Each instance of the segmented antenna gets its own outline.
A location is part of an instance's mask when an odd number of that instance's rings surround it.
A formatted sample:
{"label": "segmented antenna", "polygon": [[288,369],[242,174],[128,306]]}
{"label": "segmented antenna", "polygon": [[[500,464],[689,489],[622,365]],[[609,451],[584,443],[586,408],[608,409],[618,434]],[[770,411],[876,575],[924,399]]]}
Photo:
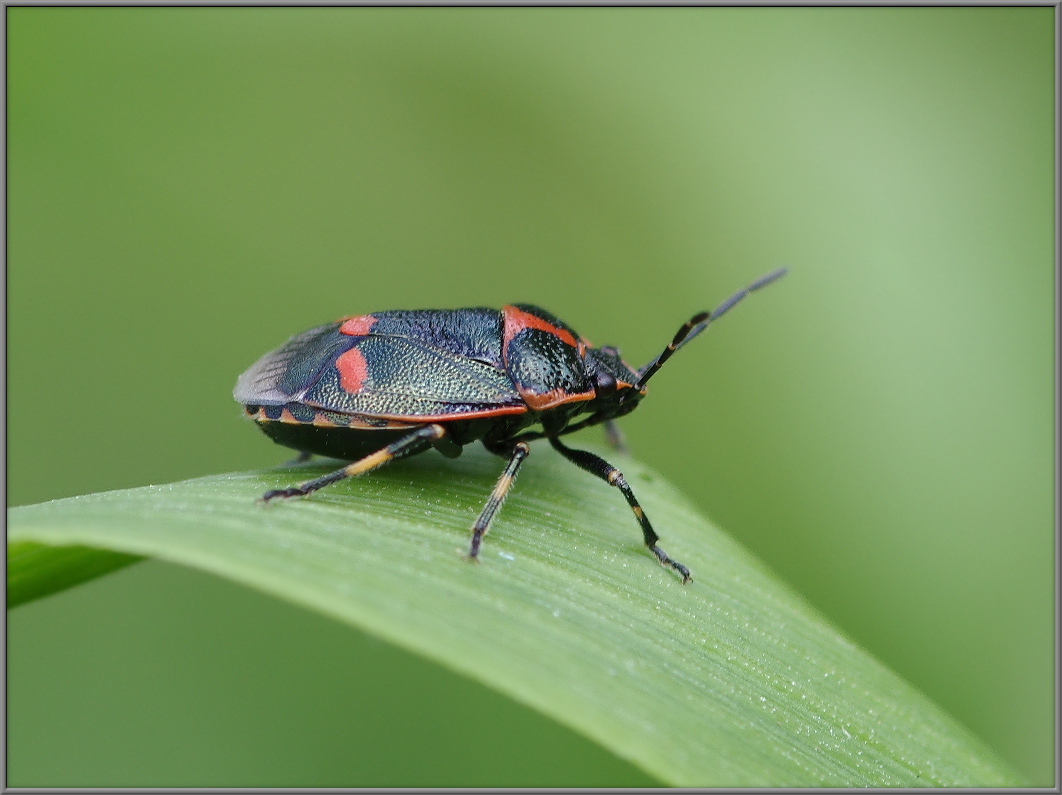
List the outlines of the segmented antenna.
{"label": "segmented antenna", "polygon": [[788,268],[782,267],[761,277],[745,288],[732,295],[711,312],[702,312],[695,315],[681,327],[672,340],[659,356],[640,370],[638,383],[634,385],[634,389],[641,390],[647,382],[676,351],[707,329],[712,322],[718,319],[751,293],[764,287],[781,278],[788,272]]}

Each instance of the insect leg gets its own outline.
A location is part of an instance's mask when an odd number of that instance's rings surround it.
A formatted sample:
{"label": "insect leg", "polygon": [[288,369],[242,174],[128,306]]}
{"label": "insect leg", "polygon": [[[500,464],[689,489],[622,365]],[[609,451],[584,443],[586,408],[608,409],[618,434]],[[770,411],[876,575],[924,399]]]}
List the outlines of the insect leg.
{"label": "insect leg", "polygon": [[286,498],[296,496],[305,496],[319,489],[343,479],[359,475],[377,468],[395,459],[421,451],[446,435],[445,427],[436,424],[421,427],[383,448],[334,472],[291,488],[272,490],[265,493],[262,498],[266,502],[277,497]]}
{"label": "insect leg", "polygon": [[518,471],[523,461],[529,454],[529,445],[523,441],[517,441],[512,448],[512,452],[507,465],[491,493],[486,504],[472,527],[472,539],[468,558],[475,560],[478,554],[482,538],[488,531],[490,524],[513,484]]}
{"label": "insect leg", "polygon": [[563,455],[582,469],[600,478],[621,491],[630,506],[642,529],[645,544],[662,565],[673,569],[681,575],[684,584],[691,579],[690,571],[682,564],[672,559],[657,546],[658,537],[621,472],[603,459],[589,452],[566,447],[558,438],[550,437],[550,444]]}

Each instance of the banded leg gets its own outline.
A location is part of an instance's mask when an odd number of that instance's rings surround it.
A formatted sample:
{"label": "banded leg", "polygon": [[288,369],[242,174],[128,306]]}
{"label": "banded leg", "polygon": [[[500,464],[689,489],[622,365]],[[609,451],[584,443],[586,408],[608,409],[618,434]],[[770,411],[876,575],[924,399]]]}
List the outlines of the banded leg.
{"label": "banded leg", "polygon": [[472,527],[472,537],[469,555],[469,559],[473,560],[477,558],[482,538],[488,531],[491,523],[512,485],[523,461],[529,454],[529,445],[523,441],[514,443],[509,461],[491,493],[486,504]]}
{"label": "banded leg", "polygon": [[661,564],[674,570],[681,575],[683,584],[691,580],[691,575],[687,567],[672,559],[657,546],[658,537],[621,472],[603,459],[589,452],[566,447],[557,437],[550,437],[551,445],[568,459],[584,470],[600,478],[620,490],[630,506],[642,529],[645,544]]}
{"label": "banded leg", "polygon": [[304,496],[340,480],[362,474],[377,468],[392,460],[424,450],[434,442],[444,437],[447,432],[442,425],[432,424],[417,429],[382,449],[329,474],[313,480],[305,482],[296,487],[267,491],[261,499],[266,502],[276,497],[287,498],[297,496]]}

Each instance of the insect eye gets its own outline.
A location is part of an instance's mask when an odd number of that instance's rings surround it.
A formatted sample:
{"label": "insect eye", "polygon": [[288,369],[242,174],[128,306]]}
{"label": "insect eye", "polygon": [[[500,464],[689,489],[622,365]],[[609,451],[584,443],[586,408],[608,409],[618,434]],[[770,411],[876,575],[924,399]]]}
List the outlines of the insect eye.
{"label": "insect eye", "polygon": [[595,389],[597,397],[608,397],[614,394],[617,388],[617,383],[614,377],[610,373],[598,371],[595,376]]}

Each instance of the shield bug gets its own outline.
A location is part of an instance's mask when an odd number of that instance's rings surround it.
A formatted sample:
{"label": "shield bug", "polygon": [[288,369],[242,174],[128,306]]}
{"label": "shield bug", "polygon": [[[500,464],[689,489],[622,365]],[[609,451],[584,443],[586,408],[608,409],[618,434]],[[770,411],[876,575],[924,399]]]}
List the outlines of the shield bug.
{"label": "shield bug", "polygon": [[772,283],[787,272],[783,267],[762,277],[711,311],[693,315],[658,356],[637,370],[624,362],[614,346],[594,347],[568,325],[542,308],[526,304],[506,305],[502,309],[398,310],[349,317],[301,333],[261,358],[238,379],[233,395],[247,414],[273,441],[299,451],[352,461],[339,470],[294,487],[267,491],[263,500],[306,495],[340,480],[368,472],[394,459],[433,449],[455,458],[466,444],[479,440],[487,450],[509,461],[472,528],[469,558],[476,559],[482,540],[530,450],[529,442],[545,438],[565,458],[621,491],[641,527],[645,544],[659,562],[689,582],[691,572],[657,546],[658,537],[622,473],[598,455],[566,446],[560,437],[600,423],[616,445],[622,440],[613,421],[633,411],[646,394],[646,385],[669,358],[750,293]]}

